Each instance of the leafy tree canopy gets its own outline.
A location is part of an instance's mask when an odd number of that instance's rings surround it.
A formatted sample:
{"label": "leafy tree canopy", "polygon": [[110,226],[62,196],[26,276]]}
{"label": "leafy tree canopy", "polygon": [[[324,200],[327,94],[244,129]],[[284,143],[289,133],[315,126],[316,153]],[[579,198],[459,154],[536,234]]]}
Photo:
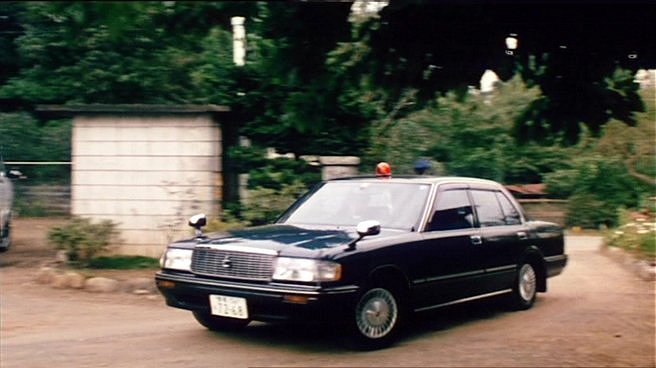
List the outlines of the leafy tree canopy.
{"label": "leafy tree canopy", "polygon": [[[576,141],[580,132],[579,123],[583,122],[596,134],[611,117],[635,125],[634,111],[641,111],[643,107],[630,74],[623,76],[613,75],[618,66],[634,73],[638,68],[656,68],[656,50],[653,46],[653,26],[656,22],[656,6],[653,2],[593,3],[586,1],[535,3],[530,2],[428,1],[391,0],[389,5],[382,10],[380,22],[368,29],[366,36],[370,47],[362,61],[374,82],[388,90],[388,106],[394,105],[407,88],[416,88],[418,103],[430,101],[435,93],[456,89],[466,90],[467,85],[477,85],[481,75],[487,69],[495,70],[505,81],[518,70],[530,86],[539,85],[545,97],[533,105],[524,118],[521,136],[525,139],[534,139],[562,132],[570,143]],[[508,56],[505,49],[505,38],[512,34],[519,40],[519,47]]]}
{"label": "leafy tree canopy", "polygon": [[[273,146],[286,153],[359,154],[365,150],[370,122],[385,117],[400,117],[424,108],[438,94],[453,90],[460,95],[477,82],[485,69],[493,69],[506,81],[517,71],[530,87],[539,86],[543,94],[518,118],[515,133],[523,142],[561,135],[570,144],[578,139],[582,122],[595,134],[611,118],[634,126],[635,112],[644,109],[631,77],[637,68],[656,66],[652,29],[656,19],[656,5],[650,2],[594,3],[581,1],[538,4],[529,2],[431,1],[392,0],[376,17],[364,18],[352,17],[351,2],[10,2],[0,10],[0,49],[3,53],[0,93],[0,105],[4,111],[40,103],[218,103],[233,106],[236,120],[245,124],[243,132],[262,146]],[[235,15],[246,16],[248,58],[245,68],[233,66],[230,18]],[[503,40],[514,33],[520,45],[508,56]]]}

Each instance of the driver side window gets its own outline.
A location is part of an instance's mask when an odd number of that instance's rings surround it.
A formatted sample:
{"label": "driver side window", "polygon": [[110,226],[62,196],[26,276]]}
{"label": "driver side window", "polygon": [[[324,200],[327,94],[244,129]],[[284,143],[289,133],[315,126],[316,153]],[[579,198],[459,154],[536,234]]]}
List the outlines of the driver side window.
{"label": "driver side window", "polygon": [[428,231],[451,230],[472,228],[474,225],[474,218],[472,209],[466,189],[457,189],[455,190],[449,190],[439,193],[436,201],[435,208],[428,227]]}

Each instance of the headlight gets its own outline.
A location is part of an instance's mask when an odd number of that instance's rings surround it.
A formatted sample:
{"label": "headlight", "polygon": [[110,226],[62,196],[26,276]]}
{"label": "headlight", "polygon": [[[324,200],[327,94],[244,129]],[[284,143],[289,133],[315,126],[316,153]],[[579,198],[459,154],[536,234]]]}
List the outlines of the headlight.
{"label": "headlight", "polygon": [[277,258],[273,275],[273,279],[280,280],[308,282],[329,281],[335,281],[340,279],[341,275],[341,265],[337,263],[328,261],[321,261],[310,259],[294,258],[280,257]]}
{"label": "headlight", "polygon": [[187,271],[191,271],[191,264],[193,249],[168,248],[163,258],[163,268]]}

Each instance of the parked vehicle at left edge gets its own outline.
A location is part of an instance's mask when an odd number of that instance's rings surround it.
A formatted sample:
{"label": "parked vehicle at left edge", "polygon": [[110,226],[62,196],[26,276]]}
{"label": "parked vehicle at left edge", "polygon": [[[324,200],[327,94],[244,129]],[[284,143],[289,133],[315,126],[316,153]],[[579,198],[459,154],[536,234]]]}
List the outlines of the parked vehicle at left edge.
{"label": "parked vehicle at left edge", "polygon": [[0,252],[4,252],[8,250],[11,244],[11,230],[12,208],[14,195],[12,179],[18,178],[22,176],[21,172],[15,170],[7,171],[3,160],[0,159]]}

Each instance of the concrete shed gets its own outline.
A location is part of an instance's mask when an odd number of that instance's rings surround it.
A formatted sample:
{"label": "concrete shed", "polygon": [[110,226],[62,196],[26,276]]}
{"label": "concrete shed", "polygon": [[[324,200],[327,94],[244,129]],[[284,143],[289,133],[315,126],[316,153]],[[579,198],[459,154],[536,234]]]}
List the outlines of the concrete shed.
{"label": "concrete shed", "polygon": [[115,249],[115,253],[159,257],[168,242],[191,234],[186,224],[189,216],[202,212],[214,218],[221,212],[221,202],[238,189],[230,186],[237,179],[224,170],[223,153],[228,145],[236,139],[236,133],[227,123],[229,107],[216,105],[101,105],[55,106],[50,105],[37,108],[41,113],[65,114],[73,117],[71,192],[71,214],[97,220],[108,219],[118,223],[121,241]]}

